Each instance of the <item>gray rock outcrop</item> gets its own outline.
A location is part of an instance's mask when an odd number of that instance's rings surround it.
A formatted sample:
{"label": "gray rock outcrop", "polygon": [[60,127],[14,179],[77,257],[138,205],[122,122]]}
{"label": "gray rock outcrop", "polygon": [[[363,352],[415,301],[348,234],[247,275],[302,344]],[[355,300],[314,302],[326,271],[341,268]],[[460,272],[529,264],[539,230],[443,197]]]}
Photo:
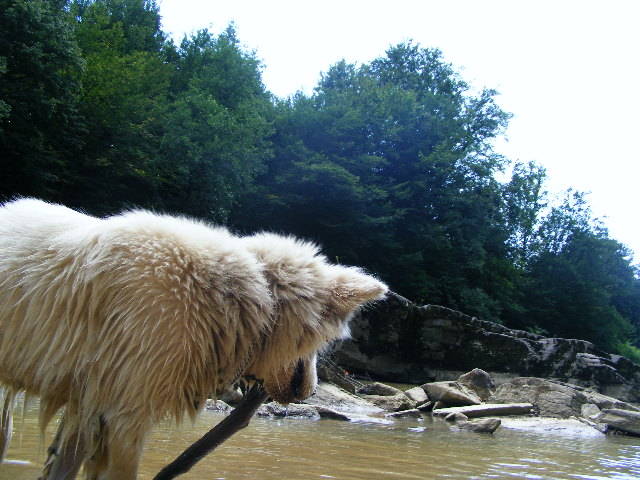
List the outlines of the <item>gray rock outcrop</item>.
{"label": "gray rock outcrop", "polygon": [[465,422],[469,420],[469,416],[468,418],[464,413],[458,412],[452,412],[445,416],[445,420],[451,422]]}
{"label": "gray rock outcrop", "polygon": [[438,382],[427,383],[421,386],[423,390],[427,393],[429,399],[436,402],[440,402],[448,406],[454,406],[477,405],[483,402],[478,395],[458,382],[454,381],[442,381]]}
{"label": "gray rock outcrop", "polygon": [[457,381],[463,386],[477,394],[480,399],[485,403],[493,394],[496,387],[495,383],[489,374],[483,370],[475,367],[474,369],[460,376]]}
{"label": "gray rock outcrop", "polygon": [[494,418],[485,418],[478,420],[471,420],[464,414],[460,412],[453,412],[446,415],[445,420],[454,424],[457,429],[471,431],[477,433],[494,433],[500,426],[502,422],[500,419]]}
{"label": "gray rock outcrop", "polygon": [[478,319],[450,309],[434,305],[419,306],[396,294],[390,294],[387,300],[361,312],[352,322],[352,340],[343,342],[335,354],[336,361],[351,372],[365,374],[383,380],[421,383],[429,379],[455,378],[461,373],[478,368],[490,373],[498,382],[521,376],[551,378],[595,389],[604,394],[630,402],[640,402],[640,366],[623,357],[600,351],[590,342],[573,339],[549,338],[523,331],[510,329],[498,324]]}
{"label": "gray rock outcrop", "polygon": [[325,407],[321,406],[315,406],[316,411],[317,411],[321,418],[326,419],[330,419],[344,421],[351,421],[351,417],[350,417],[344,413]]}
{"label": "gray rock outcrop", "polygon": [[601,412],[600,408],[596,405],[591,403],[586,403],[588,404],[583,404],[581,407],[581,411],[580,416],[587,419],[592,419],[596,417]]}
{"label": "gray rock outcrop", "polygon": [[520,377],[499,386],[490,401],[494,403],[507,403],[530,402],[535,406],[539,415],[549,417],[568,418],[572,416],[581,416],[583,406],[587,404],[594,404],[598,409],[615,408],[630,410],[638,410],[634,406],[611,397],[600,394],[575,385],[533,377]]}
{"label": "gray rock outcrop", "polygon": [[415,407],[415,403],[411,400],[402,392],[395,395],[362,395],[361,397],[365,400],[386,411],[394,412],[411,409]]}
{"label": "gray rock outcrop", "polygon": [[455,421],[455,427],[465,430],[471,431],[477,433],[486,433],[493,434],[500,426],[502,422],[500,419],[494,418],[485,418],[480,420],[468,421]]}
{"label": "gray rock outcrop", "polygon": [[312,396],[305,400],[305,403],[315,406],[326,407],[339,412],[346,412],[364,414],[372,414],[381,413],[383,410],[370,402],[352,394],[337,386],[326,382],[320,382],[315,392]]}
{"label": "gray rock outcrop", "polygon": [[420,404],[418,404],[415,408],[422,412],[430,412],[433,410],[434,406],[434,402],[428,401],[427,402]]}
{"label": "gray rock outcrop", "polygon": [[393,396],[404,393],[401,390],[386,384],[378,382],[373,382],[357,389],[356,392],[359,395],[368,395],[389,396]]}
{"label": "gray rock outcrop", "polygon": [[276,402],[271,402],[260,406],[256,412],[256,416],[261,417],[276,417],[303,418],[313,420],[319,420],[321,417],[317,410],[314,406],[303,404],[290,404],[286,407]]}
{"label": "gray rock outcrop", "polygon": [[609,428],[630,434],[640,436],[640,412],[636,412],[627,410],[613,409],[604,409],[601,413],[596,416],[594,420],[599,423],[606,424]]}
{"label": "gray rock outcrop", "polygon": [[429,399],[426,393],[422,387],[416,387],[409,389],[404,392],[406,396],[410,398],[412,401],[416,402],[417,405],[426,403]]}

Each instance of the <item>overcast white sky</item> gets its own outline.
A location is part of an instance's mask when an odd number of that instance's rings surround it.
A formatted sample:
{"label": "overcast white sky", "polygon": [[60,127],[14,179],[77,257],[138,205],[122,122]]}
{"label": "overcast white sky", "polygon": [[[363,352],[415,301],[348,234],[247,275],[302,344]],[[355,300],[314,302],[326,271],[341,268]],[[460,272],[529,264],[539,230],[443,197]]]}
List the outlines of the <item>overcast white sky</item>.
{"label": "overcast white sky", "polygon": [[496,88],[500,93],[498,100],[503,109],[514,114],[505,140],[497,142],[497,150],[514,160],[534,160],[547,167],[550,188],[556,192],[569,187],[591,192],[589,199],[595,214],[604,218],[611,235],[633,249],[640,262],[640,227],[638,223],[638,180],[640,176],[640,96],[640,0],[448,0],[367,0],[318,1],[290,0],[160,0],[163,28],[179,40],[183,34],[205,27],[218,34],[233,20],[242,44],[256,52],[265,65],[263,79],[268,89],[283,98],[299,90],[310,93],[318,80],[320,73],[342,58],[350,62],[364,63],[383,55],[388,46],[411,39],[425,47],[437,47],[474,88]]}

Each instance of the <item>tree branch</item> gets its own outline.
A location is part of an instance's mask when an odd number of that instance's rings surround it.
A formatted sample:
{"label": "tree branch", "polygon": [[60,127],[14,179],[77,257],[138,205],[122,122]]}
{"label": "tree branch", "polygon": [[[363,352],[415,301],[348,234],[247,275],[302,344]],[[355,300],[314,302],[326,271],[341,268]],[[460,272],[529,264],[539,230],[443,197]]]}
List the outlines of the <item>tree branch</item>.
{"label": "tree branch", "polygon": [[243,400],[227,417],[189,447],[172,462],[166,466],[155,476],[153,480],[170,480],[189,471],[194,465],[237,432],[247,426],[258,407],[269,397],[261,385],[257,385],[248,391]]}

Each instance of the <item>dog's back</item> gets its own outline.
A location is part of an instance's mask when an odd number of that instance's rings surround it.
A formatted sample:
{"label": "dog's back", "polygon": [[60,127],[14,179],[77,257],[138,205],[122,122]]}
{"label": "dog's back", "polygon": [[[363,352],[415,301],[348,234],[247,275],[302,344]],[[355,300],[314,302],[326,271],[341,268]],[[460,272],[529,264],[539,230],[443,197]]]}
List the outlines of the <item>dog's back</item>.
{"label": "dog's back", "polygon": [[[24,375],[23,369],[37,369],[32,360],[41,356],[55,338],[42,336],[56,332],[45,332],[48,326],[43,314],[54,315],[53,311],[44,312],[41,303],[47,301],[47,297],[55,294],[55,287],[60,275],[69,270],[69,262],[82,261],[76,256],[61,256],[65,237],[77,235],[99,220],[64,207],[32,199],[23,199],[6,204],[0,208],[0,381],[17,389],[33,389],[26,379],[37,377],[32,370],[29,375]],[[38,311],[39,322],[24,322],[25,317]],[[65,307],[52,301],[50,307],[55,310]],[[34,352],[35,341],[41,342]],[[65,335],[69,332],[58,332]]]}

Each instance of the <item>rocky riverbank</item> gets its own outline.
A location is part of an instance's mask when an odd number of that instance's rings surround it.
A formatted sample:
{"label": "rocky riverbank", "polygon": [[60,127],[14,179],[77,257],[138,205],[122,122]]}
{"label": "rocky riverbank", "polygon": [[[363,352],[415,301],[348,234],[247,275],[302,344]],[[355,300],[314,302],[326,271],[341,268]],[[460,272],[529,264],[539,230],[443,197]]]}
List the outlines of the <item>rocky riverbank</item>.
{"label": "rocky riverbank", "polygon": [[[390,423],[399,418],[412,417],[447,421],[453,430],[466,430],[482,433],[493,433],[504,423],[507,427],[531,430],[577,432],[586,430],[591,434],[622,433],[640,436],[640,409],[633,405],[576,385],[532,377],[520,377],[496,387],[493,378],[483,370],[475,369],[454,380],[430,382],[403,391],[392,386],[377,382],[367,384],[351,393],[329,382],[321,382],[315,394],[302,404],[294,404],[284,407],[274,402],[263,405],[256,414],[261,417],[319,420],[323,418],[356,422]],[[209,409],[225,411],[232,408],[223,401],[212,402],[208,405]]]}
{"label": "rocky riverbank", "polygon": [[[508,328],[435,305],[419,306],[392,292],[385,301],[357,315],[352,322],[352,338],[339,345],[331,354],[336,363],[326,358],[319,363],[319,375],[323,380],[315,394],[303,404],[291,405],[286,408],[273,403],[264,406],[257,412],[258,416],[320,419],[327,418],[352,421],[391,422],[398,418],[409,416],[448,420],[453,429],[492,433],[503,424],[512,428],[566,430],[586,429],[593,435],[616,431],[640,436],[640,410],[633,402],[640,402],[640,366],[623,357],[601,351],[589,342],[573,339],[551,338]],[[356,380],[356,376],[421,385],[403,390],[378,382],[364,384]],[[211,408],[227,408],[224,403],[214,403]]]}
{"label": "rocky riverbank", "polygon": [[427,381],[448,380],[477,367],[489,372],[499,385],[519,377],[535,377],[555,380],[586,388],[628,402],[640,402],[640,366],[621,356],[601,351],[590,342],[574,339],[549,338],[524,331],[512,329],[436,305],[417,305],[398,295],[391,293],[386,300],[360,313],[352,320],[352,339],[342,343],[333,354],[335,361],[349,372],[385,381],[412,383],[416,384]]}

